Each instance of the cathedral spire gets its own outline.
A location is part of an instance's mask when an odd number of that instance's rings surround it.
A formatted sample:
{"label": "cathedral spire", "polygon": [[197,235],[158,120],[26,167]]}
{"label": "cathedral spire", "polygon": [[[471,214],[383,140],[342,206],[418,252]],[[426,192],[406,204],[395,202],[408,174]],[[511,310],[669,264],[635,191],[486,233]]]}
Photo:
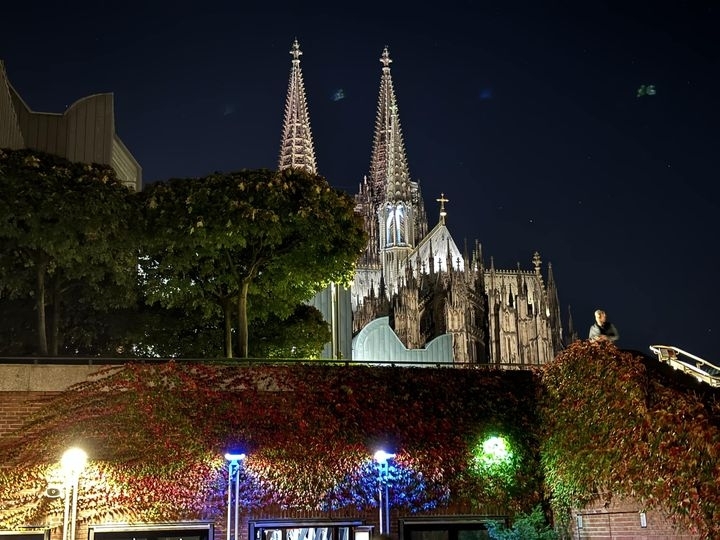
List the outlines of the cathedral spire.
{"label": "cathedral spire", "polygon": [[550,321],[550,327],[553,346],[555,351],[560,351],[563,346],[563,339],[559,301],[557,289],[552,269],[552,264],[548,262],[547,293],[547,315]]}
{"label": "cathedral spire", "polygon": [[292,65],[285,108],[285,112],[278,169],[296,168],[303,169],[312,174],[317,174],[317,170],[303,78],[300,66],[300,58],[302,54],[297,39],[293,43],[290,53],[292,57]]}
{"label": "cathedral spire", "polygon": [[400,123],[397,104],[390,68],[391,59],[386,45],[380,60],[382,64],[382,72],[370,169],[370,175],[377,203],[389,202],[393,203],[402,202],[411,203],[411,189],[409,172]]}

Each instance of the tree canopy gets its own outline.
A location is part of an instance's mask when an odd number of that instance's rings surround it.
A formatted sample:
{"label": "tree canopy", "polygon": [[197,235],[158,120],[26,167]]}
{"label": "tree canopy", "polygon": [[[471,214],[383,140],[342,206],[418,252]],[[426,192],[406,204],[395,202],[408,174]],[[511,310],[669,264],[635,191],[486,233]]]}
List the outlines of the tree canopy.
{"label": "tree canopy", "polygon": [[238,357],[248,357],[248,318],[264,320],[271,316],[284,319],[290,316],[300,303],[307,301],[331,282],[349,284],[358,257],[366,241],[360,218],[355,212],[351,197],[331,187],[324,178],[293,169],[278,172],[261,169],[213,175],[202,178],[173,179],[151,185],[142,195],[148,239],[145,256],[141,258],[142,276],[149,300],[170,308],[186,308],[200,311],[210,316],[221,313],[225,322],[225,354],[231,358],[233,329],[238,337]]}
{"label": "tree canopy", "polygon": [[[0,287],[0,296],[8,300],[33,301],[36,317],[35,330],[38,354],[58,354],[61,340],[59,334],[63,309],[112,309],[126,306],[132,302],[136,275],[134,236],[128,231],[138,221],[131,192],[118,181],[112,168],[103,165],[75,163],[53,155],[29,150],[0,150]],[[49,307],[51,316],[45,316]]]}

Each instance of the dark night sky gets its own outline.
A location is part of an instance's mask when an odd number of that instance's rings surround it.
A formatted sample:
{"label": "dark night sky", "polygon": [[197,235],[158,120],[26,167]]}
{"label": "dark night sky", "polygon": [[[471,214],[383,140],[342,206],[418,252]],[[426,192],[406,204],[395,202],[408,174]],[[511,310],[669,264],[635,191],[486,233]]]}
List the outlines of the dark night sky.
{"label": "dark night sky", "polygon": [[[619,345],[647,352],[649,344],[672,344],[709,360],[720,362],[715,341],[720,332],[717,238],[717,189],[720,148],[720,6],[711,2],[442,2],[421,9],[416,3],[326,2],[321,10],[310,3],[256,2],[98,2],[25,2],[3,7],[0,53],[10,80],[33,111],[60,112],[79,98],[98,92],[114,92],[117,133],[142,165],[145,182],[248,168],[276,168],[293,40],[298,38],[319,171],[334,185],[353,194],[369,166],[383,48],[388,45],[411,176],[420,180],[432,226],[437,222],[439,193],[448,197],[448,225],[458,245],[481,241],[487,265],[492,255],[497,268],[530,268],[534,250],[553,265],[565,326],[569,307],[582,338],[586,337],[595,307],[603,307],[622,333]],[[657,94],[636,97],[639,86],[653,84]],[[332,99],[340,89],[345,98]]]}

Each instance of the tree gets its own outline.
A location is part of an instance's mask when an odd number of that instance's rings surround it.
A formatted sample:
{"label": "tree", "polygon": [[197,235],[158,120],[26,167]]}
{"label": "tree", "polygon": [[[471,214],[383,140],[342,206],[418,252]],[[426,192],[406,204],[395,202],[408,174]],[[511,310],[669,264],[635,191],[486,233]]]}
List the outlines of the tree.
{"label": "tree", "polygon": [[261,358],[301,358],[306,359],[319,357],[324,347],[332,338],[328,323],[323,320],[321,312],[312,306],[305,304],[300,304],[288,319],[281,319],[276,316],[271,316],[264,320],[256,319],[249,327],[249,334],[251,338],[249,346],[249,352],[252,357]]}
{"label": "tree", "polygon": [[497,540],[554,540],[558,538],[557,534],[547,522],[541,506],[537,504],[529,514],[521,513],[513,520],[512,528],[508,528],[500,524],[493,522],[488,522],[488,530],[490,538]]}
{"label": "tree", "polygon": [[[131,303],[136,274],[135,252],[130,226],[137,221],[130,192],[118,181],[111,167],[95,164],[72,163],[58,156],[26,150],[0,150],[0,277],[8,299],[33,297],[36,313],[37,348],[40,354],[57,354],[59,348],[62,308],[68,297],[103,310]],[[49,322],[46,313],[51,308]]]}
{"label": "tree", "polygon": [[238,356],[248,357],[248,317],[264,320],[271,316],[286,320],[297,307],[332,282],[348,284],[353,274],[355,263],[366,241],[360,217],[354,212],[354,204],[350,196],[332,188],[323,177],[292,169],[279,172],[262,169],[223,174],[217,173],[204,178],[176,179],[154,184],[143,193],[148,230],[154,235],[149,239],[147,255],[141,261],[149,302],[158,302],[167,307],[199,309],[210,317],[222,312],[225,322],[225,353],[232,357],[232,317],[237,315]]}

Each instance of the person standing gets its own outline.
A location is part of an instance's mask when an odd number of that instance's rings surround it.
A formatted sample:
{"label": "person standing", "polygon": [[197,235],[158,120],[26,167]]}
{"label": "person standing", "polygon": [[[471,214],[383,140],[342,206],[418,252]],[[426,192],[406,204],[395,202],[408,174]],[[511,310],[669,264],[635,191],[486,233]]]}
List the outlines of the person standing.
{"label": "person standing", "polygon": [[606,312],[599,309],[594,312],[595,318],[595,323],[590,327],[589,334],[589,340],[593,341],[606,340],[615,343],[619,338],[619,333],[615,325],[608,320]]}

